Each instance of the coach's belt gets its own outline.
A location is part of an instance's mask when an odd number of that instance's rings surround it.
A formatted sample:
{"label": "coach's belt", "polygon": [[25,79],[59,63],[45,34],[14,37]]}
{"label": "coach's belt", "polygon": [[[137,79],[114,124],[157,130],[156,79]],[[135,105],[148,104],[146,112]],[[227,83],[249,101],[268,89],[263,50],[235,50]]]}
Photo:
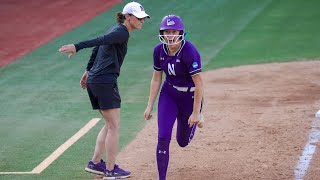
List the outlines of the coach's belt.
{"label": "coach's belt", "polygon": [[184,87],[172,86],[179,91],[186,92],[191,92],[195,91],[195,87]]}

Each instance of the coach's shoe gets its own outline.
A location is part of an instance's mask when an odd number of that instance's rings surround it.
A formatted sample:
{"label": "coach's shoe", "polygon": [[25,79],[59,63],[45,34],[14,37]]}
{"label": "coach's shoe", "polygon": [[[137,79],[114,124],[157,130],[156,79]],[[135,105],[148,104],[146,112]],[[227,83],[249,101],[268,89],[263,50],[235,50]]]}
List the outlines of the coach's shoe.
{"label": "coach's shoe", "polygon": [[123,170],[124,169],[119,168],[119,166],[117,165],[115,165],[113,170],[111,171],[106,170],[106,172],[103,178],[105,180],[120,179],[122,179],[127,178],[131,176],[131,172]]}
{"label": "coach's shoe", "polygon": [[93,161],[89,161],[87,167],[86,166],[85,171],[95,174],[100,175],[105,175],[106,171],[106,166],[105,162],[101,159],[102,160],[98,163],[94,163]]}
{"label": "coach's shoe", "polygon": [[200,128],[203,128],[205,119],[202,113],[200,119],[200,120],[198,124],[196,125]]}

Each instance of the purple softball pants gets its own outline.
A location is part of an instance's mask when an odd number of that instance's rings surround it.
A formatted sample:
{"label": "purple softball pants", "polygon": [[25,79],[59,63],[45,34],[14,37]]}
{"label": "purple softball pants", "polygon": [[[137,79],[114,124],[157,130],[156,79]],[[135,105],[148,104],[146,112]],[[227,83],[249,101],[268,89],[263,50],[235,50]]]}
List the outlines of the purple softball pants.
{"label": "purple softball pants", "polygon": [[159,180],[165,180],[169,161],[169,147],[171,139],[173,127],[176,120],[177,120],[177,129],[176,138],[179,146],[183,147],[187,146],[192,139],[194,135],[196,129],[196,125],[190,128],[188,124],[188,120],[193,110],[193,105],[194,101],[193,97],[195,92],[183,92],[179,91],[169,84],[164,82],[160,93],[158,105],[158,142],[156,152],[157,163],[159,178]]}

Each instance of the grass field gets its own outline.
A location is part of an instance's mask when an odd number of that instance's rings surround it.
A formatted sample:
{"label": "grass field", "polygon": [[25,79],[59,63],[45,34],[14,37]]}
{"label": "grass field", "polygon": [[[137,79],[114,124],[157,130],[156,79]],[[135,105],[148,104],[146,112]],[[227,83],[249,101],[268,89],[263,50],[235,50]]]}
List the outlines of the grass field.
{"label": "grass field", "polygon": [[[189,35],[187,39],[194,43],[200,52],[205,70],[246,64],[267,63],[277,61],[312,60],[320,57],[320,52],[317,48],[320,41],[320,26],[318,22],[320,18],[320,1],[314,0],[305,1],[301,0],[258,0],[203,0],[195,2],[191,0],[169,2],[140,0],[147,12],[153,17],[146,21],[142,30],[131,33],[128,52],[119,79],[119,86],[122,99],[120,147],[122,148],[135,137],[136,133],[144,126],[143,113],[146,106],[149,84],[152,74],[152,57],[153,47],[160,42],[157,37],[160,20],[167,14],[176,14],[182,17]],[[86,91],[82,90],[79,85],[80,78],[84,71],[90,53],[89,49],[81,51],[70,59],[58,53],[58,49],[62,44],[73,43],[102,35],[108,27],[115,25],[114,16],[116,12],[121,11],[124,4],[120,4],[98,16],[92,20],[59,37],[47,44],[9,65],[0,69],[0,138],[0,172],[20,171],[30,171],[88,122],[91,118],[100,117],[98,113],[91,110]],[[102,120],[98,125],[78,141],[40,174],[32,175],[0,175],[0,179],[88,179],[92,176],[83,171],[85,163],[91,158],[96,136],[102,124]]]}

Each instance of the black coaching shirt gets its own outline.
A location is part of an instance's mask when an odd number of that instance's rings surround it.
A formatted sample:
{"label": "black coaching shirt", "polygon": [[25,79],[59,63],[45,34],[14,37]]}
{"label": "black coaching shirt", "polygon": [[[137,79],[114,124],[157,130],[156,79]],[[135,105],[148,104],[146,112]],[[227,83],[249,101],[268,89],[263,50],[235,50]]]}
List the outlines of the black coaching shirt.
{"label": "black coaching shirt", "polygon": [[87,68],[89,74],[87,79],[87,83],[113,83],[117,82],[117,79],[120,74],[120,69],[123,63],[125,56],[127,52],[127,46],[129,37],[129,33],[126,27],[122,24],[118,24],[112,28],[104,35],[100,37],[90,40],[80,42],[75,44],[76,52],[84,48],[94,47],[92,54],[88,63]]}

